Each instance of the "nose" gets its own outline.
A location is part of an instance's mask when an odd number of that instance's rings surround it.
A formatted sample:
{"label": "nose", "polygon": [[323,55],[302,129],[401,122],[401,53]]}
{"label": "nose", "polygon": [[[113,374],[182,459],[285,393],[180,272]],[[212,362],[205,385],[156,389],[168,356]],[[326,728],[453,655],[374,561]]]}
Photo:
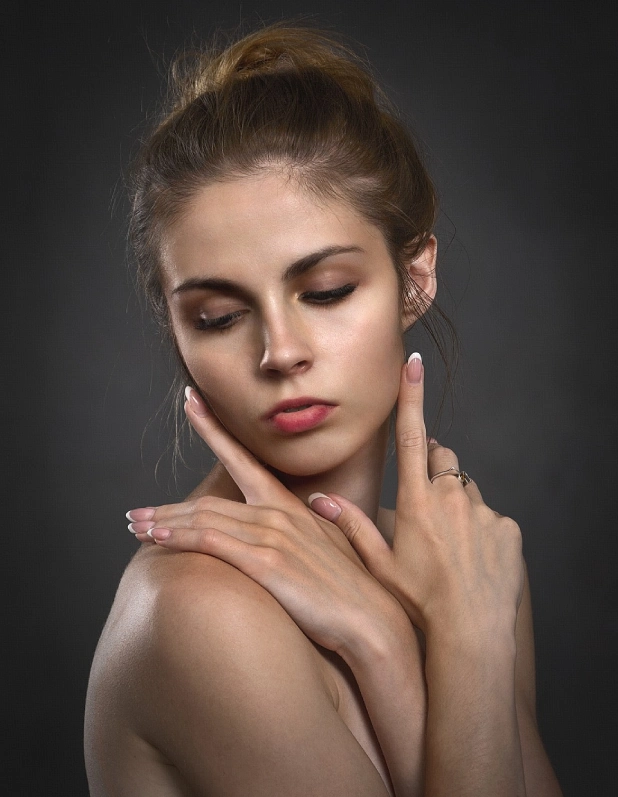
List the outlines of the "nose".
{"label": "nose", "polygon": [[313,362],[313,354],[308,330],[300,320],[291,314],[277,314],[277,317],[272,317],[264,320],[263,329],[263,352],[259,366],[262,374],[272,377],[301,374],[310,368]]}

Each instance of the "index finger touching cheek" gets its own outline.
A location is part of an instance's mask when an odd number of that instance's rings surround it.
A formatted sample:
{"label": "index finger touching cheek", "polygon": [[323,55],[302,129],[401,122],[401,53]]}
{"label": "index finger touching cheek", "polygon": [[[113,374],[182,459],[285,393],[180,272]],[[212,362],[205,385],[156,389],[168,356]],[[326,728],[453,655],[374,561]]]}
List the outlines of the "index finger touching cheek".
{"label": "index finger touching cheek", "polygon": [[424,370],[421,355],[416,352],[411,354],[406,364],[402,369],[397,409],[396,433],[397,459],[400,490],[413,491],[417,485],[424,485],[427,481],[427,441],[423,410],[424,388]]}
{"label": "index finger touching cheek", "polygon": [[187,387],[185,409],[189,420],[196,431],[208,445],[224,466],[244,495],[247,503],[257,505],[270,500],[285,504],[290,502],[290,494],[272,474],[268,472],[244,446],[229,433],[214,414],[207,407],[194,389]]}

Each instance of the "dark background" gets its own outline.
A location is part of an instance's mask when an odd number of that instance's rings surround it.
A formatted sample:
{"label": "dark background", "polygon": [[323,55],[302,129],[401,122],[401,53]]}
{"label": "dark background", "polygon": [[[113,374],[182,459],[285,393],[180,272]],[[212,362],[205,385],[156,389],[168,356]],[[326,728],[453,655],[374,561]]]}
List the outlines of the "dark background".
{"label": "dark background", "polygon": [[[535,607],[540,726],[566,796],[617,794],[616,645],[616,378],[614,354],[616,326],[616,21],[612,3],[524,2],[262,2],[110,1],[29,5],[3,11],[3,225],[2,236],[6,404],[2,546],[5,629],[2,634],[6,730],[0,781],[10,795],[87,795],[81,747],[83,705],[91,657],[123,569],[136,547],[123,518],[128,508],[177,500],[197,481],[197,473],[181,468],[175,483],[168,454],[154,470],[172,435],[158,411],[165,397],[171,370],[136,297],[123,243],[127,207],[122,176],[147,117],[161,96],[161,66],[191,34],[305,14],[362,42],[377,72],[418,133],[441,196],[439,235],[445,284],[441,295],[459,330],[463,351],[452,423],[443,425],[440,441],[454,447],[491,506],[516,518],[522,527]],[[413,335],[411,345],[424,351],[428,374],[437,373],[427,342]],[[393,473],[384,494],[392,503]]]}

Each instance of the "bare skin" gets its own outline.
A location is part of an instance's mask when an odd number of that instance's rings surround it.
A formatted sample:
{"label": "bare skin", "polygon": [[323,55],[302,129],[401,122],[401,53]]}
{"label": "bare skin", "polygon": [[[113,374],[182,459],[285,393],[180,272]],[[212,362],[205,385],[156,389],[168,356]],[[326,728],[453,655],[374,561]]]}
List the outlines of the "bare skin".
{"label": "bare skin", "polygon": [[[154,545],[139,552],[125,573],[95,661],[88,699],[92,730],[86,734],[92,795],[265,794],[386,795],[390,778],[352,673],[341,658],[309,640],[270,594],[234,567],[212,557],[189,553],[172,556]],[[420,660],[417,664],[419,700],[422,706],[423,688]],[[423,722],[419,717],[415,734],[421,738]]]}
{"label": "bare skin", "polygon": [[[87,708],[86,754],[93,797],[108,795],[462,795],[557,795],[561,794],[538,737],[534,705],[534,660],[530,604],[517,525],[486,507],[477,488],[446,475],[431,483],[430,476],[459,463],[452,451],[426,441],[423,417],[423,372],[418,361],[402,369],[401,331],[415,319],[399,314],[397,284],[382,236],[345,205],[318,204],[276,174],[208,187],[169,237],[166,252],[168,301],[180,350],[212,412],[195,392],[189,394],[186,415],[222,463],[186,503],[132,511],[133,531],[145,544],[125,573],[93,665]],[[335,408],[327,420],[305,434],[280,434],[264,414],[277,401],[299,395],[329,400]],[[398,395],[397,439],[400,488],[394,517],[379,509],[378,500],[390,409]],[[419,261],[409,265],[421,287],[432,296],[434,240]],[[334,246],[338,252],[289,277],[289,263]],[[355,286],[347,298],[318,311],[315,296],[341,286]],[[232,318],[225,334],[196,334],[200,321]],[[307,507],[308,496],[318,490],[328,495]],[[223,276],[236,287],[212,285]],[[367,341],[360,362],[358,340]]]}

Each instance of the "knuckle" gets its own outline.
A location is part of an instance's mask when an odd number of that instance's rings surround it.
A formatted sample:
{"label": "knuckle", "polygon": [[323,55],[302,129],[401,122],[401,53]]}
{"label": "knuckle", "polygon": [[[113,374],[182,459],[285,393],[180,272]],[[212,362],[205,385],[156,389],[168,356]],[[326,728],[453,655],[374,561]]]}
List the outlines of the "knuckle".
{"label": "knuckle", "polygon": [[499,519],[499,522],[504,533],[505,533],[517,540],[521,540],[521,530],[519,526],[516,521],[509,517],[503,517]]}
{"label": "knuckle", "polygon": [[276,548],[264,546],[259,549],[259,558],[263,569],[270,571],[280,571],[283,569],[284,555]]}
{"label": "knuckle", "polygon": [[275,508],[267,509],[266,520],[268,525],[276,529],[280,529],[285,527],[289,521],[287,513],[285,511]]}
{"label": "knuckle", "polygon": [[520,527],[512,518],[506,517],[501,517],[496,520],[497,526],[500,532],[502,538],[510,549],[515,553],[521,556],[523,549],[523,540]]}
{"label": "knuckle", "polygon": [[286,539],[277,529],[270,526],[267,527],[260,525],[255,527],[254,528],[259,544],[263,547],[270,550],[279,550],[281,541]]}
{"label": "knuckle", "polygon": [[483,505],[478,506],[477,511],[479,515],[482,522],[487,523],[496,523],[497,517],[495,511],[485,504],[481,504]]}
{"label": "knuckle", "polygon": [[206,528],[213,525],[215,518],[215,513],[211,510],[204,509],[190,516],[189,523],[189,527],[197,529]]}
{"label": "knuckle", "polygon": [[198,537],[197,548],[208,554],[215,547],[218,540],[218,532],[212,528],[208,528],[202,530]]}
{"label": "knuckle", "polygon": [[413,450],[423,450],[426,444],[426,437],[424,429],[415,428],[401,430],[397,436],[398,445],[404,448],[409,448]]}
{"label": "knuckle", "polygon": [[361,527],[361,523],[359,519],[353,516],[346,519],[345,523],[342,525],[341,529],[348,540],[351,542],[357,537],[360,531]]}
{"label": "knuckle", "polygon": [[447,457],[452,457],[456,458],[456,454],[455,453],[451,448],[445,446],[441,446],[440,445],[439,450],[440,455]]}

